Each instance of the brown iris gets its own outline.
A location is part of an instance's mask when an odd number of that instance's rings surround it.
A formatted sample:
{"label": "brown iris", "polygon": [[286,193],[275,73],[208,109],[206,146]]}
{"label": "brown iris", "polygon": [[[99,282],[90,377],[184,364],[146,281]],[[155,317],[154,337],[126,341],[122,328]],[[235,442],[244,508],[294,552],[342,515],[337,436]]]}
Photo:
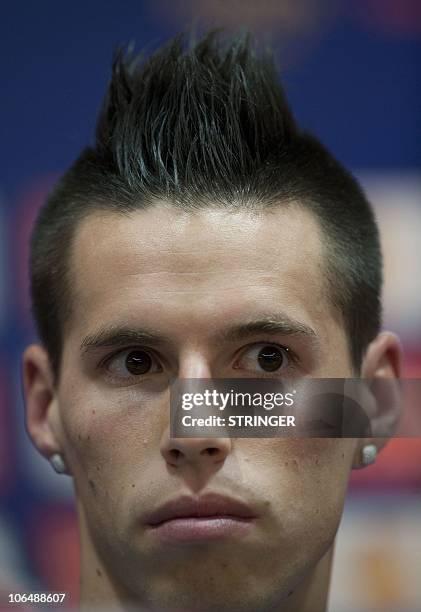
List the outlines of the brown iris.
{"label": "brown iris", "polygon": [[134,350],[129,353],[126,359],[125,365],[127,369],[131,374],[135,375],[139,375],[147,373],[151,368],[152,364],[152,360],[150,355],[144,351],[140,350]]}
{"label": "brown iris", "polygon": [[259,351],[258,356],[258,362],[262,369],[268,372],[272,372],[278,370],[281,366],[283,364],[284,358],[283,354],[280,348],[272,346],[266,346]]}

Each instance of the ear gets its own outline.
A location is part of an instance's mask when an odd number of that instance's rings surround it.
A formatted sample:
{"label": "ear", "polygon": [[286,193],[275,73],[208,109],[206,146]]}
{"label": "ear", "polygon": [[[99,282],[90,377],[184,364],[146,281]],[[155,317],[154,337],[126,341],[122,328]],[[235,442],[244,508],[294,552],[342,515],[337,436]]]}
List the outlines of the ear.
{"label": "ear", "polygon": [[61,453],[58,432],[58,404],[57,393],[54,383],[54,377],[47,352],[41,345],[33,344],[26,349],[23,356],[23,384],[26,407],[26,427],[31,440],[42,455],[48,458],[55,453]]}
{"label": "ear", "polygon": [[396,335],[385,330],[379,334],[369,345],[362,362],[361,371],[361,378],[366,379],[369,384],[371,397],[369,401],[370,409],[371,428],[374,438],[359,438],[353,464],[354,468],[364,467],[362,460],[362,450],[364,446],[375,444],[378,451],[382,449],[397,429],[402,410],[403,399],[400,381],[402,370],[403,355],[401,343]]}

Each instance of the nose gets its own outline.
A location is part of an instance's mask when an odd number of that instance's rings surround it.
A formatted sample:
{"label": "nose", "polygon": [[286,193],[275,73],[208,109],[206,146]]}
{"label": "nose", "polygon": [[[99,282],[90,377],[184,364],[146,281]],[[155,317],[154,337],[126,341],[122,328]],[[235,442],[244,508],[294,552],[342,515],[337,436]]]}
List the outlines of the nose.
{"label": "nose", "polygon": [[[231,438],[171,438],[169,425],[164,432],[161,440],[160,451],[167,464],[174,468],[181,468],[190,467],[208,476],[221,468],[232,449]],[[210,379],[212,375],[210,366],[205,356],[200,351],[188,350],[182,357],[179,372],[179,379]]]}
{"label": "nose", "polygon": [[207,472],[214,470],[218,470],[223,464],[231,450],[231,438],[171,438],[169,435],[169,427],[164,434],[161,444],[161,453],[167,464],[175,468],[181,468],[185,466],[190,466]]}

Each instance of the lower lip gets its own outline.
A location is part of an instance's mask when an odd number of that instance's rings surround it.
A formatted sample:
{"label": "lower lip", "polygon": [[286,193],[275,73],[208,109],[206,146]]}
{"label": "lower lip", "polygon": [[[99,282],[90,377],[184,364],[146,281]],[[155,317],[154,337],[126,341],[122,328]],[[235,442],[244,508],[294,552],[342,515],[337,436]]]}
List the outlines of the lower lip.
{"label": "lower lip", "polygon": [[178,543],[183,543],[224,539],[228,537],[241,537],[247,535],[253,527],[254,523],[253,519],[245,519],[230,517],[219,516],[217,517],[194,517],[178,518],[166,521],[156,526],[151,526],[150,531],[162,541]]}

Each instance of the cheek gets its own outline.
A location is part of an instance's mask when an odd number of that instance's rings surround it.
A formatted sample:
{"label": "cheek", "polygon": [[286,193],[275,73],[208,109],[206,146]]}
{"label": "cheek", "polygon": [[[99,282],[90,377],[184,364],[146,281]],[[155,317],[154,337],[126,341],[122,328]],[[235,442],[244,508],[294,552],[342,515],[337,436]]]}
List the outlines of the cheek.
{"label": "cheek", "polygon": [[239,445],[238,452],[244,452],[243,484],[258,482],[270,501],[275,514],[289,516],[289,525],[299,524],[308,519],[334,517],[341,513],[351,467],[355,441],[350,439],[318,438],[296,439],[248,440],[238,440]]}
{"label": "cheek", "polygon": [[125,390],[112,390],[106,395],[97,393],[83,394],[61,403],[61,410],[65,442],[66,458],[75,480],[75,485],[81,495],[84,491],[91,494],[96,491],[106,489],[110,494],[119,492],[128,486],[128,482],[137,482],[144,466],[159,446],[163,417],[167,413],[161,407],[166,398],[137,397]]}
{"label": "cheek", "polygon": [[280,453],[282,455],[282,459],[288,461],[289,456],[292,460],[292,464],[303,469],[319,471],[325,469],[342,471],[350,468],[353,451],[354,442],[351,438],[291,438],[293,439],[278,440]]}
{"label": "cheek", "polygon": [[351,466],[354,441],[350,439],[313,439],[282,439],[260,440],[244,439],[235,441],[239,462],[242,468],[239,480],[242,489],[248,488],[250,495],[266,500],[266,506],[269,518],[266,524],[269,546],[268,550],[272,556],[274,566],[284,567],[287,559],[289,567],[309,567],[319,559],[329,548],[334,540],[341,516]]}
{"label": "cheek", "polygon": [[284,473],[289,477],[290,481],[295,481],[296,499],[308,508],[310,513],[320,514],[320,517],[341,514],[352,462],[353,450],[353,441],[349,439],[321,438],[299,439],[287,441],[284,449],[285,453],[283,463]]}
{"label": "cheek", "polygon": [[244,439],[235,441],[239,452],[245,456],[247,461],[252,461],[258,463],[266,463],[269,469],[274,468],[290,473],[300,473],[302,477],[311,473],[319,473],[325,470],[341,472],[347,472],[351,466],[355,440],[348,438],[275,438],[271,439]]}

